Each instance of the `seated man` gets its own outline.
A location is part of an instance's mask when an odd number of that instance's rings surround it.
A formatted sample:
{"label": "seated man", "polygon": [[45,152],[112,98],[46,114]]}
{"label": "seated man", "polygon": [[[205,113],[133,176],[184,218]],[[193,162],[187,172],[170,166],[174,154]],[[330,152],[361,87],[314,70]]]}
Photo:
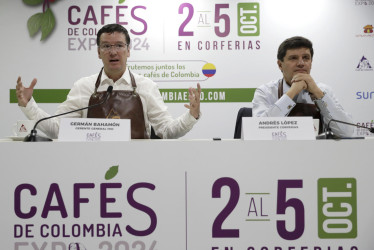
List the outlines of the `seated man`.
{"label": "seated man", "polygon": [[[345,112],[335,96],[331,88],[324,84],[315,82],[310,74],[313,56],[313,49],[312,44],[308,39],[297,36],[285,40],[278,48],[277,63],[279,68],[283,74],[283,78],[260,86],[255,93],[253,101],[253,116],[260,117],[308,116],[311,116],[316,119],[320,119],[320,128],[326,127],[331,119],[353,123],[349,114]],[[353,136],[354,127],[339,123],[331,122],[330,127],[333,133],[338,136]]]}
{"label": "seated man", "polygon": [[[56,114],[60,114],[95,104],[100,103],[107,90],[108,86],[113,86],[113,91],[106,102],[101,106],[72,113],[65,117],[114,118],[131,119],[131,138],[136,139],[149,138],[151,131],[150,125],[154,128],[156,135],[164,139],[181,137],[190,131],[200,116],[200,98],[201,88],[197,83],[197,89],[189,88],[189,94],[190,104],[184,106],[190,110],[174,120],[169,113],[156,84],[149,79],[131,72],[127,67],[127,59],[130,55],[130,38],[127,30],[119,24],[110,24],[101,28],[97,34],[98,56],[102,61],[103,67],[100,72],[94,75],[82,78],[76,82],[63,103],[58,108]],[[36,83],[36,78],[31,82],[30,87],[25,88],[19,76],[17,82],[16,91],[19,107],[29,119],[36,120],[50,116],[40,109],[32,97],[34,87]],[[57,138],[59,129],[59,118],[54,118],[40,122],[39,128],[50,137]]]}

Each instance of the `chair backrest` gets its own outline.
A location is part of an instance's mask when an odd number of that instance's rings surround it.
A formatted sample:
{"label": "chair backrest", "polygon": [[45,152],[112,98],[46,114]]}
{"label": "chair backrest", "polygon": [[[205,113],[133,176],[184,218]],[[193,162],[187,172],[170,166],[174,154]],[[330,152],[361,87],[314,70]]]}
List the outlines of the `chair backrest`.
{"label": "chair backrest", "polygon": [[161,139],[161,138],[157,136],[152,126],[151,127],[151,134],[150,139]]}
{"label": "chair backrest", "polygon": [[236,122],[234,135],[234,139],[240,139],[241,137],[242,119],[242,117],[252,117],[252,108],[242,107],[238,112]]}

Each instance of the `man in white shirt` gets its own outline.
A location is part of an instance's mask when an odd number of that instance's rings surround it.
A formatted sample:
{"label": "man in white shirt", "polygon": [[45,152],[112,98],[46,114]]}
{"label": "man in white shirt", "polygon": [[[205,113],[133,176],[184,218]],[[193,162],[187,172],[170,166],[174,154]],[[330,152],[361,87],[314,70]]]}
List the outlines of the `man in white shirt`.
{"label": "man in white shirt", "polygon": [[[130,55],[130,51],[129,47],[130,39],[128,32],[125,28],[117,24],[110,24],[101,28],[97,35],[98,55],[103,63],[103,68],[102,73],[82,78],[76,82],[70,91],[66,99],[58,108],[56,114],[60,114],[88,106],[94,92],[102,92],[107,90],[108,86],[113,86],[113,92],[117,91],[132,92],[139,95],[141,102],[138,111],[140,110],[142,123],[145,128],[144,134],[149,136],[151,132],[150,125],[154,128],[156,135],[164,139],[173,138],[178,138],[190,131],[201,115],[200,110],[200,97],[201,89],[200,84],[197,84],[197,89],[189,88],[189,99],[190,103],[185,105],[188,111],[176,119],[173,119],[169,113],[156,84],[152,80],[136,74],[129,71],[127,67],[127,59]],[[37,80],[33,80],[28,88],[23,85],[20,76],[17,81],[16,92],[20,108],[29,119],[36,120],[50,116],[38,107],[32,96]],[[53,138],[57,138],[59,129],[59,118],[53,118],[40,123],[38,127],[47,135]],[[62,117],[87,117],[87,109],[77,112]]]}
{"label": "man in white shirt", "polygon": [[[279,47],[277,58],[277,64],[283,75],[283,78],[263,85],[256,89],[253,101],[253,116],[260,117],[308,116],[320,119],[322,127],[326,127],[331,119],[352,123],[352,118],[342,107],[335,96],[331,88],[324,84],[315,82],[310,74],[313,56],[313,50],[312,43],[304,37],[297,36],[286,39]],[[331,122],[330,127],[333,133],[339,136],[352,136],[354,131],[353,126],[346,125],[339,123]]]}

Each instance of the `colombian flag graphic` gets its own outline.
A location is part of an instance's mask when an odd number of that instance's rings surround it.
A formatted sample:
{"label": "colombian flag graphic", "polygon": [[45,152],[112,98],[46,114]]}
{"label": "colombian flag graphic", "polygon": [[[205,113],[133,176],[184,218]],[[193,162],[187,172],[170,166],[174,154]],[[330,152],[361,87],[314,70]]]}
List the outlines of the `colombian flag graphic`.
{"label": "colombian flag graphic", "polygon": [[211,77],[215,75],[216,71],[216,69],[214,65],[210,63],[206,63],[203,67],[202,70],[203,74],[208,77]]}

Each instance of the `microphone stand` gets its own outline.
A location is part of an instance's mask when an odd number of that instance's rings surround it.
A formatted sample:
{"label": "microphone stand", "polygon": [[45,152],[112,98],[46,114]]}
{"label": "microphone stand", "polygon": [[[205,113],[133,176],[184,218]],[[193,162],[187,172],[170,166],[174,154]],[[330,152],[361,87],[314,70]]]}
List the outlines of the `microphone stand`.
{"label": "microphone stand", "polygon": [[328,122],[327,128],[326,126],[326,131],[324,135],[319,135],[315,138],[320,139],[340,139],[342,138],[336,135],[331,131],[330,124],[332,121],[335,122],[344,124],[357,127],[359,128],[363,128],[367,129],[372,133],[374,133],[374,128],[367,128],[369,127],[359,125],[346,122],[338,120],[332,119]]}
{"label": "microphone stand", "polygon": [[30,134],[25,137],[23,141],[26,142],[34,142],[49,141],[53,141],[52,139],[44,137],[37,135],[37,131],[36,128],[38,124],[42,121],[57,117],[68,114],[91,108],[104,104],[107,100],[113,89],[113,86],[109,86],[107,90],[107,93],[104,100],[101,102],[97,104],[90,106],[67,112],[55,115],[48,117],[43,118],[37,121],[30,133]]}

